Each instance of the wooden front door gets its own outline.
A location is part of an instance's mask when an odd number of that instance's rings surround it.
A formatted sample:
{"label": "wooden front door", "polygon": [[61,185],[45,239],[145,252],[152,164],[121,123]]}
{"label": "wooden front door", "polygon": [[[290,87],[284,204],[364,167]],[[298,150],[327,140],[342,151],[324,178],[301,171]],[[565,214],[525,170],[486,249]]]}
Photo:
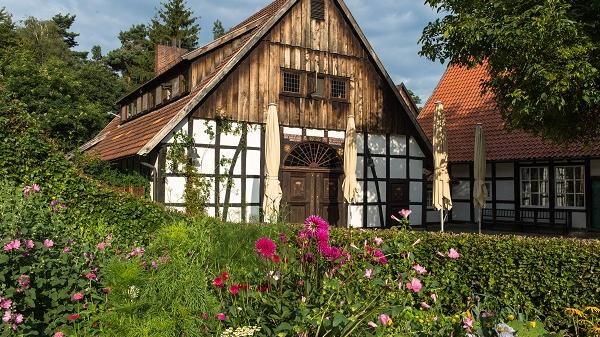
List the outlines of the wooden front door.
{"label": "wooden front door", "polygon": [[390,217],[393,215],[397,218],[400,218],[399,213],[402,209],[409,209],[410,202],[409,197],[409,181],[407,180],[393,179],[388,182],[387,187],[387,209],[386,224],[388,227],[400,225]]}
{"label": "wooden front door", "polygon": [[593,178],[592,183],[592,206],[591,204],[592,212],[592,228],[595,229],[600,230],[600,179],[596,178]]}
{"label": "wooden front door", "polygon": [[343,180],[342,161],[336,150],[323,143],[317,142],[306,142],[298,145],[288,154],[284,161],[282,172],[283,206],[282,211],[288,222],[301,224],[309,215],[317,215],[325,219],[333,226],[346,226],[346,208],[343,198],[342,184]]}

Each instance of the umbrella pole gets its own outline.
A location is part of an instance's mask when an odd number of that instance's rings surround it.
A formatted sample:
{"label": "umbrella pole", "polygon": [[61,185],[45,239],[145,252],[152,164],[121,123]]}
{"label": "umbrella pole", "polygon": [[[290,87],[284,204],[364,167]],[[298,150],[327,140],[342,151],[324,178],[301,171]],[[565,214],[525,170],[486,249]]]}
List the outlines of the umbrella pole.
{"label": "umbrella pole", "polygon": [[478,228],[478,233],[481,234],[482,228],[482,208],[479,208],[478,225],[479,225]]}
{"label": "umbrella pole", "polygon": [[441,232],[444,232],[444,214],[443,207],[440,211],[440,218],[441,228]]}

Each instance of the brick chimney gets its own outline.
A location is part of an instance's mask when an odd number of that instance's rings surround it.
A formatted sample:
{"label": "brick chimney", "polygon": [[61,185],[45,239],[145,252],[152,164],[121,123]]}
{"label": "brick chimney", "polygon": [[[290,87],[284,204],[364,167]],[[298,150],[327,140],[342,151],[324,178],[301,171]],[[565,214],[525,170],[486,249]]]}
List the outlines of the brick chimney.
{"label": "brick chimney", "polygon": [[180,57],[189,51],[186,49],[174,47],[159,44],[156,46],[155,61],[155,75],[157,75],[168,68],[169,65],[180,58]]}

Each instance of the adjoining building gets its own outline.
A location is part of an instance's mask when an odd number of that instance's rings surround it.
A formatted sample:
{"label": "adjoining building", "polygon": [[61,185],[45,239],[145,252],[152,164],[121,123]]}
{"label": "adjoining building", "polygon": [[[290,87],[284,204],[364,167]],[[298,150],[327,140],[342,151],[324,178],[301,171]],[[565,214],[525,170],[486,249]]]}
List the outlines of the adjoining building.
{"label": "adjoining building", "polygon": [[[380,227],[390,224],[390,215],[404,208],[412,208],[412,224],[421,225],[425,219],[424,167],[431,167],[431,145],[416,119],[415,108],[404,87],[396,87],[350,12],[342,0],[277,0],[235,27],[224,36],[194,51],[189,51],[161,46],[157,49],[156,76],[120,100],[120,116],[115,118],[93,139],[82,147],[86,152],[95,154],[119,167],[137,170],[152,177],[153,199],[177,210],[184,207],[183,198],[186,177],[170,166],[166,156],[176,134],[183,132],[193,139],[192,151],[198,172],[211,180],[207,213],[234,221],[260,221],[264,185],[264,125],[267,106],[272,103],[277,105],[281,130],[281,159],[280,178],[283,190],[283,213],[290,222],[302,222],[309,214],[320,214],[337,226]],[[356,119],[358,156],[357,175],[360,188],[358,202],[349,205],[342,199],[343,155],[346,124],[349,114]],[[232,178],[232,184],[223,183],[222,175]]]}
{"label": "adjoining building", "polygon": [[[483,94],[481,83],[489,77],[484,65],[470,69],[450,64],[418,118],[430,140],[433,132],[433,114],[436,100],[443,102],[447,126],[448,147],[452,185],[453,206],[449,220],[456,223],[475,223],[477,216],[472,200],[473,178],[473,158],[475,125],[482,123],[487,143],[487,175],[486,182],[488,193],[487,208],[483,212],[484,224],[492,228],[502,228],[515,231],[542,231],[546,229],[566,231],[575,230],[600,230],[600,145],[586,146],[575,143],[560,146],[519,131],[507,132],[492,93]],[[438,213],[430,209],[427,213],[427,223],[439,222]],[[427,194],[431,196],[431,188],[427,187]]]}

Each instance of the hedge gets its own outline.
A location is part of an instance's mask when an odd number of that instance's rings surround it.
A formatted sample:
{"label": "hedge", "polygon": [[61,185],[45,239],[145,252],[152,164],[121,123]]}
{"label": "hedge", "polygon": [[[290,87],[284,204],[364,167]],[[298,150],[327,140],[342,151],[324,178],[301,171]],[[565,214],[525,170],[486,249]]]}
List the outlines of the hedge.
{"label": "hedge", "polygon": [[[450,310],[466,306],[465,299],[479,294],[483,294],[496,300],[503,304],[526,311],[539,313],[550,326],[561,327],[567,325],[564,309],[568,307],[580,307],[600,304],[600,241],[562,238],[545,238],[498,235],[455,234],[391,230],[377,232],[394,251],[420,240],[412,249],[416,260],[437,276],[440,283],[438,288],[443,289],[440,298],[445,307]],[[343,245],[348,242],[359,242],[374,233],[357,230],[338,230],[335,234],[337,240]],[[457,249],[462,256],[455,265],[446,263],[436,252],[446,252],[451,248]],[[390,273],[398,273],[393,262],[394,257],[390,257]]]}

